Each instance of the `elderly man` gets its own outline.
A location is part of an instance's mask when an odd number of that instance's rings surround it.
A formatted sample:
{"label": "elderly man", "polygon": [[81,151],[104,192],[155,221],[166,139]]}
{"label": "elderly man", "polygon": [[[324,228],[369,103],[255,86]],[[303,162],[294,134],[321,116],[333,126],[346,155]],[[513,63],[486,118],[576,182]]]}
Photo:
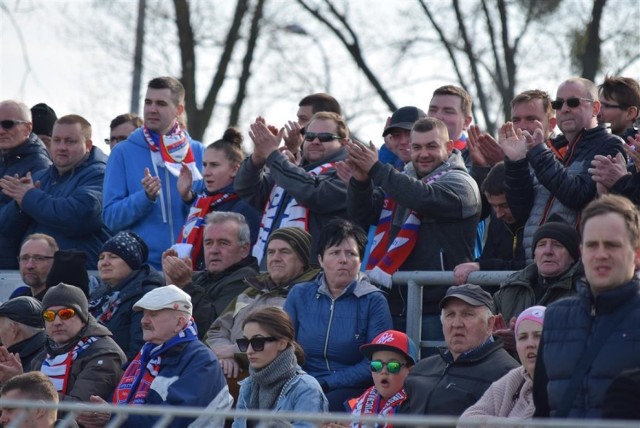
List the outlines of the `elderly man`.
{"label": "elderly man", "polygon": [[191,261],[188,257],[181,259],[174,249],[167,250],[163,255],[163,271],[167,283],[178,286],[190,295],[194,306],[193,314],[201,338],[212,323],[224,310],[234,298],[238,296],[246,287],[244,278],[255,276],[258,272],[257,260],[250,254],[250,230],[243,215],[232,212],[214,212],[206,217],[207,222],[203,234],[203,248],[206,270],[193,273]]}
{"label": "elderly man", "polygon": [[[39,372],[29,372],[31,373],[21,374],[16,376],[4,383],[0,392],[0,398],[4,400],[26,400],[34,402],[55,403],[59,403],[59,398],[55,388],[48,377]],[[36,409],[28,413],[26,417],[20,425],[11,425],[16,420],[21,417],[24,410],[19,408],[2,408],[2,414],[0,417],[0,423],[4,426],[17,426],[20,428],[54,428],[57,417],[57,411],[55,408],[45,409]],[[71,425],[65,424],[65,426],[78,426],[76,424]]]}
{"label": "elderly man", "polygon": [[[547,221],[550,216],[556,213],[571,225],[575,225],[580,211],[596,196],[596,183],[587,171],[595,155],[613,156],[624,151],[621,140],[607,132],[604,127],[598,126],[597,117],[601,106],[596,85],[592,81],[582,78],[570,78],[558,87],[556,98],[550,104],[556,112],[557,124],[563,134],[551,140],[549,145],[545,144],[545,129],[540,121],[534,122],[534,131],[520,129],[509,121],[500,128],[499,143],[505,154],[505,179],[507,200],[515,217],[519,219],[527,218],[524,231],[524,246],[528,262],[532,259],[531,240],[538,226]],[[515,116],[515,106],[511,115]]]}
{"label": "elderly man", "polygon": [[[32,114],[26,105],[16,101],[6,100],[0,102],[0,175],[24,177],[28,172],[32,173],[46,168],[51,164],[51,160],[44,144],[33,131]],[[0,269],[17,269],[18,265],[16,257],[18,253],[20,244],[19,238],[13,239],[0,233]],[[13,200],[10,196],[0,193],[0,208]]]}
{"label": "elderly man", "polygon": [[401,413],[433,415],[461,415],[467,408],[475,403],[492,383],[519,365],[503,348],[501,340],[494,340],[491,333],[496,320],[491,311],[491,296],[478,286],[470,284],[450,287],[440,303],[442,323],[447,348],[434,355],[419,361],[410,372],[404,383],[408,400]]}
{"label": "elderly man", "polygon": [[[154,289],[146,294],[134,305],[133,309],[144,313],[141,322],[145,343],[140,351],[127,368],[114,393],[113,403],[123,405],[129,404],[169,406],[205,407],[218,398],[223,402],[227,402],[228,393],[225,381],[214,353],[198,340],[197,332],[191,316],[193,307],[189,295],[173,284]],[[131,414],[121,427],[150,427],[159,420],[159,416]],[[82,413],[78,419],[80,424],[91,426],[103,426],[108,420],[105,414],[92,413]],[[175,418],[169,426],[173,428],[186,427],[194,420],[189,418]],[[92,397],[93,402],[104,402],[98,397]]]}
{"label": "elderly man", "polygon": [[89,314],[87,298],[81,289],[75,286],[61,283],[47,291],[42,303],[42,316],[44,320],[47,339],[44,349],[34,359],[30,368],[41,371],[51,379],[62,401],[88,401],[93,394],[105,398],[110,397],[122,374],[122,366],[126,360],[124,353],[111,337],[111,332],[105,327],[101,325]]}
{"label": "elderly man", "polygon": [[558,301],[548,306],[536,364],[534,380],[534,399],[537,416],[581,418],[601,418],[604,395],[614,378],[622,371],[640,366],[640,282],[636,272],[640,264],[640,212],[627,198],[606,194],[588,205],[581,214],[581,227],[582,237],[581,248],[586,280],[578,283],[576,296]]}
{"label": "elderly man", "polygon": [[232,378],[236,378],[240,369],[238,363],[234,358],[235,353],[239,352],[235,342],[244,336],[242,328],[243,321],[250,312],[264,306],[283,306],[289,291],[295,284],[310,281],[318,274],[319,269],[309,267],[310,257],[310,235],[302,229],[289,227],[278,229],[271,234],[267,246],[267,273],[245,279],[244,281],[248,288],[228,305],[222,314],[214,321],[206,335],[206,342],[216,354],[223,368],[225,376]]}
{"label": "elderly man", "polygon": [[546,306],[552,302],[575,294],[575,283],[582,273],[579,248],[580,238],[577,232],[573,227],[558,219],[558,221],[550,221],[539,227],[533,238],[533,248],[534,262],[523,269],[512,274],[501,284],[500,289],[493,295],[493,313],[500,314],[508,321],[516,318],[524,309],[536,305]]}
{"label": "elderly man", "polygon": [[2,344],[0,348],[0,384],[4,384],[11,377],[22,372],[21,366],[30,371],[32,359],[43,350],[46,338],[42,316],[41,302],[32,297],[16,297],[0,305],[0,340]]}
{"label": "elderly man", "polygon": [[67,250],[73,248],[86,252],[88,256],[87,269],[95,269],[99,249],[111,234],[102,221],[102,202],[103,180],[107,156],[97,147],[93,145],[91,124],[84,118],[73,114],[60,117],[54,125],[51,153],[54,164],[47,169],[20,179],[14,177],[6,176],[0,179],[0,187],[3,193],[15,200],[0,210],[0,233],[20,239],[27,234],[38,232],[47,234],[55,238],[60,248]]}

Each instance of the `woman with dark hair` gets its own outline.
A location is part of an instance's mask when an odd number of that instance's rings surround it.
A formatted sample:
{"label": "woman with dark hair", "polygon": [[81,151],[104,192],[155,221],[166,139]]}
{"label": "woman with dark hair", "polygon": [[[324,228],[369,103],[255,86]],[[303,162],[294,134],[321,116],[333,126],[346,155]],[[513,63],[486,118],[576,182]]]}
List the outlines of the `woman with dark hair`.
{"label": "woman with dark hair", "polygon": [[[298,364],[304,363],[304,352],[294,339],[294,330],[288,315],[279,307],[267,307],[250,313],[243,323],[243,337],[236,342],[241,352],[246,352],[249,363],[249,377],[240,382],[240,390],[236,410],[260,409],[261,410],[270,409],[276,412],[295,412],[310,413],[326,412],[328,407],[327,400],[317,380],[303,371]],[[238,428],[256,425],[242,416],[237,416],[234,420],[233,427]],[[296,427],[313,426],[315,425],[302,421],[286,421]]]}
{"label": "woman with dark hair", "polygon": [[239,198],[233,186],[233,182],[238,169],[244,158],[242,147],[243,135],[235,128],[228,128],[221,139],[214,142],[206,148],[203,157],[203,177],[204,191],[196,195],[192,190],[192,173],[187,167],[183,166],[178,181],[178,190],[184,202],[192,205],[184,225],[178,238],[178,243],[192,244],[191,257],[193,270],[204,270],[202,247],[202,236],[205,224],[205,218],[211,211],[229,211],[243,214],[250,228],[252,245],[256,240],[260,224],[260,213],[246,202]]}
{"label": "woman with dark hair", "polygon": [[291,318],[296,334],[296,339],[305,350],[306,362],[302,367],[318,380],[329,401],[330,411],[345,411],[345,400],[360,396],[372,383],[368,361],[359,351],[360,346],[370,342],[380,333],[393,327],[387,302],[381,291],[370,283],[365,273],[358,272],[367,239],[361,228],[343,219],[333,219],[323,228],[318,242],[318,260],[323,272],[313,281],[296,285],[289,293],[284,308]]}
{"label": "woman with dark hair", "polygon": [[101,283],[91,295],[89,301],[89,311],[100,323],[104,325],[112,332],[114,341],[122,348],[129,361],[133,359],[144,343],[141,324],[142,312],[132,310],[133,304],[149,291],[157,287],[166,285],[164,279],[158,271],[148,264],[148,247],[141,237],[131,231],[123,231],[106,241],[101,248],[98,260],[98,270]]}

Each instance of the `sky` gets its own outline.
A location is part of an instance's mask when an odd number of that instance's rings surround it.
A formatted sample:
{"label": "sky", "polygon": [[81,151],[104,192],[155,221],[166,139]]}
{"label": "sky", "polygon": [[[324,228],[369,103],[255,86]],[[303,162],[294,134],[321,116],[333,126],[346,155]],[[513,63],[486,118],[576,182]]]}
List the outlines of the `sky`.
{"label": "sky", "polygon": [[[130,9],[130,15],[115,13],[103,19],[104,9],[98,14],[95,0],[0,0],[0,99],[18,99],[30,106],[42,102],[49,104],[60,115],[76,113],[86,117],[93,125],[94,143],[108,152],[103,139],[108,137],[109,123],[114,116],[130,111],[131,61],[126,58],[128,40],[116,39],[119,34],[130,34],[135,22],[136,1],[116,3],[124,9]],[[370,92],[369,84],[361,74],[349,68],[351,61],[335,38],[316,29],[309,31],[317,37],[309,38],[291,34],[283,38],[285,45],[273,48],[294,50],[293,61],[303,45],[317,70],[312,70],[318,77],[319,85],[314,92],[322,90],[326,79],[322,73],[328,64],[331,69],[331,88],[336,94]],[[400,88],[391,92],[397,105],[416,105],[427,110],[431,92],[440,85],[449,83],[452,75],[443,52],[423,52],[421,57],[397,70],[397,75],[416,76],[413,80],[399,78],[394,82],[396,70],[381,74],[387,86]],[[241,128],[246,131],[249,123],[255,116],[267,112],[269,122],[281,126],[288,120],[295,119],[298,93],[272,95],[268,88],[250,87],[253,97],[244,106]],[[400,29],[393,25],[391,12],[377,6],[390,4],[376,0],[348,2],[352,8],[372,5],[367,14],[361,17],[354,13],[355,18],[385,26],[385,38],[366,41],[380,44],[380,50],[369,51],[367,59],[377,71],[394,60],[385,55],[383,47]],[[379,145],[384,121],[389,113],[378,98],[362,99],[363,106],[349,126]],[[567,72],[560,67],[550,68],[544,64],[546,76],[521,63],[521,71],[528,85],[553,92],[560,75]],[[291,0],[274,0],[270,3],[277,14],[289,14],[292,23],[298,23],[312,29],[314,24],[313,19],[302,19],[300,13],[290,9]],[[177,71],[177,65],[161,63],[167,59],[147,52],[148,60],[143,81],[155,76],[160,68]],[[220,137],[226,126],[226,112],[215,114],[204,138],[206,144]],[[203,56],[199,65],[209,73],[202,81],[208,80],[216,64],[213,59]],[[227,102],[233,97],[233,90],[224,87],[221,102]],[[213,5],[219,9],[230,6],[231,2],[212,1],[204,5]],[[253,72],[262,74],[263,58],[257,57]],[[171,1],[155,3],[161,7],[152,13],[165,13],[161,8],[171,8]],[[640,64],[636,63],[628,75],[639,78]],[[400,11],[414,2],[398,0],[397,7]],[[105,44],[99,40],[100,36],[112,43],[105,49]],[[273,79],[287,80],[288,75],[280,75]],[[539,47],[534,44],[527,48],[535,51]],[[557,49],[550,45],[541,49]],[[153,31],[168,31],[158,27]]]}

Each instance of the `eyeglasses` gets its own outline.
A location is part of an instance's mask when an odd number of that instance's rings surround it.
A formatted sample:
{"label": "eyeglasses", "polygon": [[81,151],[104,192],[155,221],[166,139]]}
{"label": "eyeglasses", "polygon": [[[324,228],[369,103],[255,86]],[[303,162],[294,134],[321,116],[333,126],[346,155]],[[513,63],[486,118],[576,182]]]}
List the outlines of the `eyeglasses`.
{"label": "eyeglasses", "polygon": [[304,139],[309,142],[313,142],[317,137],[321,143],[324,143],[332,141],[336,139],[340,139],[343,138],[339,136],[331,133],[326,133],[324,132],[320,133],[316,133],[307,131],[304,135]]}
{"label": "eyeglasses", "polygon": [[47,260],[54,259],[54,257],[53,256],[33,255],[27,255],[29,254],[25,255],[18,256],[18,259],[19,263],[28,263],[30,259],[31,260],[32,260],[36,263],[41,263]]}
{"label": "eyeglasses", "polygon": [[250,339],[244,338],[237,339],[236,343],[238,347],[241,352],[246,352],[250,344],[254,351],[263,351],[265,346],[265,342],[271,342],[279,340],[273,337],[255,337]]}
{"label": "eyeglasses", "polygon": [[107,139],[106,137],[103,141],[107,144],[116,144],[123,141],[128,139],[128,136],[114,136]]}
{"label": "eyeglasses", "polygon": [[57,315],[62,321],[68,320],[76,315],[76,311],[72,308],[62,308],[56,311],[50,310],[43,311],[42,316],[45,321],[49,322],[53,322]]}
{"label": "eyeglasses", "polygon": [[379,360],[374,360],[370,362],[370,368],[371,372],[378,373],[382,371],[385,366],[387,367],[387,371],[391,374],[395,374],[399,373],[402,368],[407,364],[394,361],[386,362],[386,363]]}
{"label": "eyeglasses", "polygon": [[605,108],[614,108],[622,110],[626,110],[628,107],[624,105],[618,104],[614,104],[608,103],[601,101],[601,106]]}
{"label": "eyeglasses", "polygon": [[2,120],[1,122],[0,120],[0,125],[3,129],[8,130],[12,129],[16,124],[19,124],[28,123],[27,121],[17,120]]}
{"label": "eyeglasses", "polygon": [[560,98],[555,100],[551,101],[551,105],[554,110],[560,110],[566,101],[567,106],[571,108],[575,108],[579,106],[582,99],[583,100],[589,102],[593,102],[593,100],[591,99],[576,97],[571,97],[565,100]]}

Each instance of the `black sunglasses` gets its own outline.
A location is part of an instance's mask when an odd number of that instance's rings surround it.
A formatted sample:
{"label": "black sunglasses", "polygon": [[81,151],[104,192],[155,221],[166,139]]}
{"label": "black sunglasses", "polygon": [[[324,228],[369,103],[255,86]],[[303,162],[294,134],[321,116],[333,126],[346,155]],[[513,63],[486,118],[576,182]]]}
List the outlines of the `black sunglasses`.
{"label": "black sunglasses", "polygon": [[246,352],[250,344],[253,350],[258,352],[264,350],[265,344],[267,342],[271,342],[279,340],[273,337],[254,337],[250,339],[244,338],[237,339],[236,343],[238,347],[241,352]]}
{"label": "black sunglasses", "polygon": [[554,110],[560,110],[565,102],[571,108],[575,108],[579,106],[582,100],[590,102],[593,102],[593,100],[585,98],[575,97],[571,97],[565,100],[560,98],[555,100],[551,101],[551,105]]}
{"label": "black sunglasses", "polygon": [[0,125],[3,129],[8,130],[12,129],[16,124],[19,124],[28,123],[27,121],[17,120],[2,120],[1,122],[0,120]]}
{"label": "black sunglasses", "polygon": [[309,142],[311,142],[318,138],[320,142],[324,143],[339,139],[343,138],[339,136],[331,133],[322,132],[320,133],[316,133],[307,131],[304,135],[304,139]]}

